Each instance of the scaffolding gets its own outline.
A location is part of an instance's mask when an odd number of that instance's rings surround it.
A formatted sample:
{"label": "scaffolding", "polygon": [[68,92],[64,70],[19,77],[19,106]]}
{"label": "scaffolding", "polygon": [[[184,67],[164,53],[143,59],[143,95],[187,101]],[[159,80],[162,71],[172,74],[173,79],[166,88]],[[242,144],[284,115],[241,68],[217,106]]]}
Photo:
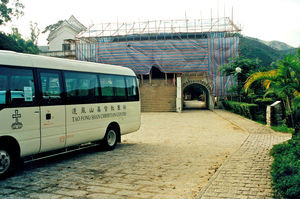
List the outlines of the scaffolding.
{"label": "scaffolding", "polygon": [[219,67],[229,62],[230,59],[238,55],[239,37],[241,30],[240,26],[234,24],[232,18],[225,17],[223,18],[197,19],[140,21],[129,23],[105,23],[90,26],[86,31],[81,33],[77,36],[76,47],[76,57],[78,60],[124,66],[132,69],[137,75],[141,75],[141,80],[143,77],[149,76],[151,82],[152,69],[156,68],[164,74],[166,79],[173,74],[185,74],[189,73],[206,74],[209,78],[212,85],[212,94],[216,96],[223,96],[227,95],[227,89],[236,83],[233,76],[223,76],[220,72]]}
{"label": "scaffolding", "polygon": [[141,21],[129,23],[124,22],[122,23],[117,22],[115,23],[108,23],[96,24],[91,26],[85,31],[80,33],[77,37],[81,42],[92,43],[101,41],[102,42],[112,42],[128,40],[145,40],[162,39],[185,38],[198,38],[208,33],[216,32],[235,33],[240,33],[241,29],[240,27],[234,24],[232,20],[228,17],[221,18],[199,19],[164,20]]}

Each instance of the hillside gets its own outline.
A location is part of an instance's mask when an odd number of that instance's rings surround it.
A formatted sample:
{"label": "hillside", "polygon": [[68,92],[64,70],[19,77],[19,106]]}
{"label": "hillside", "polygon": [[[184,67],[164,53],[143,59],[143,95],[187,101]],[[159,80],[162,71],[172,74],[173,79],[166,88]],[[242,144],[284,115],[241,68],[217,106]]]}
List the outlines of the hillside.
{"label": "hillside", "polygon": [[293,55],[297,53],[297,48],[293,48],[291,49],[279,51],[284,55],[291,54]]}
{"label": "hillside", "polygon": [[[284,50],[278,50],[271,47],[265,43],[265,42],[255,38],[247,37],[243,37],[243,35],[240,39],[240,44],[239,48],[240,56],[243,56],[250,59],[254,59],[259,58],[257,59],[261,60],[261,65],[266,67],[271,65],[272,62],[276,62],[276,60],[284,58],[285,55],[289,54],[293,54],[297,53],[295,48],[291,48]],[[282,42],[274,42],[273,40],[273,44],[280,44],[281,48],[287,48],[288,45]]]}
{"label": "hillside", "polygon": [[263,43],[274,49],[278,50],[283,51],[294,49],[293,47],[283,42],[277,41],[265,41],[259,40]]}
{"label": "hillside", "polygon": [[269,66],[270,64],[278,59],[281,59],[283,56],[279,51],[272,48],[261,42],[257,39],[248,37],[241,37],[240,40],[240,44],[239,48],[240,52],[240,56],[243,56],[250,59],[255,59],[257,58],[262,61],[261,62],[262,66]]}

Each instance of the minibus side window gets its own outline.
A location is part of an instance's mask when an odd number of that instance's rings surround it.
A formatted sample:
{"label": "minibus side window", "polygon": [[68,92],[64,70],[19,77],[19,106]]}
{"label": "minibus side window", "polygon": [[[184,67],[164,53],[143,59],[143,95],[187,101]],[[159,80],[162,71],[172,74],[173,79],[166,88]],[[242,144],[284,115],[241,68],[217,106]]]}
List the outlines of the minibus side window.
{"label": "minibus side window", "polygon": [[139,99],[138,89],[136,79],[135,77],[127,77],[125,78],[126,80],[127,94],[129,102],[130,101],[138,101]]}
{"label": "minibus side window", "polygon": [[33,74],[31,70],[19,69],[12,69],[11,71],[10,82],[11,100],[11,104],[16,105],[31,104],[34,100],[34,90],[35,92],[34,85]]}
{"label": "minibus side window", "polygon": [[88,103],[95,102],[99,99],[98,80],[97,75],[95,74],[76,72],[64,72],[65,78],[66,87],[67,95],[67,99],[69,103]]}
{"label": "minibus side window", "polygon": [[99,75],[101,90],[102,101],[107,102],[125,101],[127,99],[126,96],[126,86],[124,76],[114,75],[110,75],[103,74]]}
{"label": "minibus side window", "polygon": [[60,73],[58,72],[40,72],[41,87],[43,104],[48,105],[61,104],[62,102],[62,87],[60,77]]}
{"label": "minibus side window", "polygon": [[6,93],[8,89],[8,76],[4,74],[0,74],[0,104],[6,104]]}
{"label": "minibus side window", "polygon": [[126,87],[125,80],[123,76],[113,76],[113,85],[115,92],[115,96],[117,100],[122,101],[126,100]]}
{"label": "minibus side window", "polygon": [[112,76],[108,75],[100,75],[99,78],[100,78],[101,94],[101,95],[105,102],[106,101],[112,101],[114,96],[113,84],[113,80]]}
{"label": "minibus side window", "polygon": [[21,106],[32,105],[35,101],[35,91],[33,75],[33,71],[30,69],[15,68],[11,68],[0,66],[0,104],[10,105],[15,106]]}

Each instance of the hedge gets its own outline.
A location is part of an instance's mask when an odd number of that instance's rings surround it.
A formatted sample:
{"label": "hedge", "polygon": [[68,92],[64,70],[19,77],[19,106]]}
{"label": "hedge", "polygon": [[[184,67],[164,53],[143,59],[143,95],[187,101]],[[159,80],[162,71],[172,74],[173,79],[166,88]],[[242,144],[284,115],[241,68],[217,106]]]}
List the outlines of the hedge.
{"label": "hedge", "polygon": [[270,153],[274,158],[271,169],[272,183],[272,187],[274,194],[274,198],[284,198],[291,199],[300,198],[300,136],[299,136],[292,139],[287,142],[280,144],[274,146],[270,152]]}
{"label": "hedge", "polygon": [[256,115],[256,113],[258,109],[259,106],[256,104],[250,104],[242,102],[230,101],[223,101],[223,105],[225,109],[233,112],[244,116],[250,119],[255,120],[257,119],[258,115]]}

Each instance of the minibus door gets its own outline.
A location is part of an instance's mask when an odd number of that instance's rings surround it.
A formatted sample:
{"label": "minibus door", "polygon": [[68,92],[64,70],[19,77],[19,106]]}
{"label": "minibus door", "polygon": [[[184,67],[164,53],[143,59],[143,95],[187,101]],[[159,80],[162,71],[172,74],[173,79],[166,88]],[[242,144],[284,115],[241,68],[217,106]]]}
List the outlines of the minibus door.
{"label": "minibus door", "polygon": [[65,105],[63,105],[62,95],[63,91],[62,82],[61,71],[43,70],[38,70],[39,82],[41,94],[41,104],[40,108],[41,120],[41,147],[40,152],[44,152],[57,149],[63,148],[65,147],[66,139],[65,116]]}
{"label": "minibus door", "polygon": [[65,147],[66,138],[65,129],[65,108],[64,104],[59,106],[41,106],[41,148],[40,152],[44,152],[61,148]]}

